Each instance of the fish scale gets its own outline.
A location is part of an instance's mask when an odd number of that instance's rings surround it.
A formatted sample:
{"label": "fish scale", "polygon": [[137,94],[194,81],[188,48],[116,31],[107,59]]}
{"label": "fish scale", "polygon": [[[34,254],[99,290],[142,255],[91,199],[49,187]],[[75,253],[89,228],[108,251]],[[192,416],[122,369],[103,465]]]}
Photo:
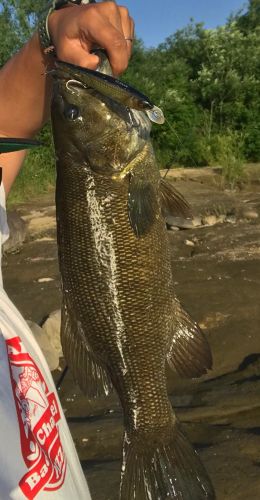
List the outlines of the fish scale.
{"label": "fish scale", "polygon": [[[175,296],[170,261],[170,253],[162,207],[165,202],[166,212],[180,213],[188,216],[190,208],[180,194],[161,180],[149,137],[150,122],[145,113],[135,110],[134,119],[131,113],[132,89],[124,85],[124,94],[120,104],[120,86],[113,92],[113,87],[118,85],[116,79],[109,79],[109,98],[108,88],[98,74],[62,63],[57,63],[52,106],[52,122],[57,161],[56,202],[57,212],[57,233],[63,297],[61,338],[65,357],[81,387],[89,396],[108,393],[113,385],[122,404],[125,426],[120,494],[120,500],[165,500],[170,497],[179,500],[214,499],[214,492],[206,472],[198,457],[181,431],[167,394],[166,361],[181,375],[193,377],[206,372],[211,365],[210,349],[202,332],[183,309]],[[138,109],[147,106],[145,98]],[[141,95],[134,93],[135,99]]]}
{"label": "fish scale", "polygon": [[[119,295],[121,314],[124,319],[125,331],[130,330],[135,347],[134,354],[135,358],[129,362],[133,367],[139,349],[143,358],[143,373],[147,364],[145,354],[151,345],[151,339],[158,330],[165,331],[165,335],[169,337],[170,331],[165,329],[165,320],[162,316],[162,305],[167,315],[169,310],[170,265],[166,240],[167,236],[165,227],[159,219],[149,236],[137,240],[132,233],[126,210],[126,192],[121,190],[120,195],[113,199],[114,205],[109,207],[105,204],[104,216],[107,224],[118,214],[111,230],[113,234],[113,243],[117,250],[117,286]],[[83,178],[79,180],[78,188],[73,186],[74,181],[72,174],[67,176],[68,186],[62,184],[59,192],[57,188],[58,235],[61,231],[65,250],[61,263],[61,273],[63,277],[63,286],[75,303],[76,314],[81,323],[86,323],[88,330],[88,335],[92,335],[89,328],[93,328],[92,350],[97,342],[97,351],[100,351],[99,335],[103,335],[107,342],[111,343],[112,338],[115,342],[115,349],[117,350],[113,319],[113,310],[111,306],[111,295],[107,289],[105,297],[103,290],[105,277],[103,273],[107,266],[107,261],[102,262],[103,272],[99,281],[100,264],[98,260],[93,257],[96,252],[96,244],[92,231],[92,225],[88,215],[88,208],[85,204],[86,192],[88,191],[89,179],[86,171],[85,188],[85,193],[80,194],[84,204],[84,210],[82,210],[81,200],[78,196],[78,190],[82,190]],[[77,204],[71,203],[71,209],[67,211],[63,205],[64,194],[69,188],[77,198]],[[109,189],[111,194],[111,181],[100,183],[98,178],[99,200],[105,200]],[[147,264],[147,256],[150,248],[154,247],[160,253],[164,263],[164,273],[158,263],[158,259],[150,259]],[[155,294],[156,287],[160,285],[160,280],[164,284],[161,295]],[[162,365],[165,366],[165,346],[162,352]],[[140,336],[140,332],[144,329],[145,324],[147,330],[144,335]],[[86,277],[84,283],[78,288],[82,277]],[[136,256],[135,267],[132,260],[132,255]],[[74,234],[76,220],[78,229]],[[160,275],[154,272],[160,268]],[[158,308],[154,307],[156,298]],[[158,338],[155,344],[158,350]],[[74,233],[72,239],[71,227]],[[165,285],[168,280],[168,290]],[[154,359],[153,353],[150,359]],[[101,293],[103,294],[100,304]],[[157,254],[153,253],[150,257]]]}

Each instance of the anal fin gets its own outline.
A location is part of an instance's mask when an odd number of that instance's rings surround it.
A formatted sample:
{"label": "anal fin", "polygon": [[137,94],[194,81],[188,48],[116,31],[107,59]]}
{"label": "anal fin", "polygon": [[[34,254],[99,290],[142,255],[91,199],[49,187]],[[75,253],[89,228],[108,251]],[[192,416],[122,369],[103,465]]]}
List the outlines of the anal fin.
{"label": "anal fin", "polygon": [[206,373],[210,369],[212,368],[212,357],[210,347],[204,334],[197,323],[193,321],[187,312],[182,307],[178,300],[174,298],[174,316],[177,320],[174,325],[172,340],[170,344],[170,348],[167,356],[167,360],[171,368],[172,368],[181,376],[189,378],[196,378]]}
{"label": "anal fin", "polygon": [[94,398],[106,395],[112,392],[113,388],[110,378],[105,368],[102,364],[92,352],[85,337],[81,324],[77,322],[72,313],[70,308],[65,304],[63,303],[61,317],[61,342],[64,356],[72,372],[75,379],[84,393],[89,398]]}

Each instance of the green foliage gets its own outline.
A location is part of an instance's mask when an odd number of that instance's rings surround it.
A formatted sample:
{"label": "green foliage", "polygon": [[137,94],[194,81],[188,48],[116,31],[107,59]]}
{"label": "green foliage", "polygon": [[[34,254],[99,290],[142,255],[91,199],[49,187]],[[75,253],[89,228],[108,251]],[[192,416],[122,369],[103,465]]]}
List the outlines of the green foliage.
{"label": "green foliage", "polygon": [[231,24],[214,30],[206,30],[204,36],[204,42],[207,48],[207,56],[202,63],[201,68],[198,72],[197,77],[193,82],[196,100],[205,108],[212,111],[214,118],[214,122],[220,130],[224,127],[229,127],[241,129],[245,125],[248,119],[247,112],[249,107],[251,108],[255,104],[259,105],[259,67],[258,63],[260,55],[260,38],[259,33],[253,32],[245,36],[238,28],[235,22]]}
{"label": "green foliage", "polygon": [[0,3],[0,67],[7,61],[9,57],[19,49],[31,35],[36,25],[38,16],[44,7],[44,3],[40,0],[2,0]]}
{"label": "green foliage", "polygon": [[246,13],[242,14],[241,13],[241,12],[237,15],[231,18],[231,20],[235,19],[237,23],[239,29],[243,32],[247,34],[253,30],[260,26],[260,1],[258,0],[249,0],[248,9]]}
{"label": "green foliage", "polygon": [[8,198],[8,202],[9,206],[16,203],[36,197],[39,194],[46,192],[54,185],[55,179],[55,155],[52,140],[52,136],[50,126],[46,125],[37,138],[42,143],[41,147],[30,150],[27,156],[22,169],[17,178]]}
{"label": "green foliage", "polygon": [[229,186],[233,190],[244,178],[244,158],[243,154],[244,142],[244,138],[242,134],[238,132],[226,129],[225,134],[219,134],[215,135],[211,145],[211,164],[216,165],[220,165],[222,168],[223,179]]}
{"label": "green foliage", "polygon": [[192,159],[197,149],[197,130],[200,125],[201,115],[201,111],[196,105],[189,91],[189,69],[186,63],[175,56],[169,55],[167,50],[156,49],[150,50],[145,49],[139,40],[134,50],[133,58],[125,75],[123,80],[129,82],[149,96],[152,101],[163,109],[166,119],[166,123],[162,126],[154,126],[152,130],[153,141],[157,158],[161,167],[172,163],[192,164],[197,163]]}
{"label": "green foliage", "polygon": [[[232,186],[242,174],[242,158],[248,161],[260,161],[260,96],[259,91],[260,69],[260,0],[248,0],[248,4],[235,15],[231,15],[226,24],[213,30],[206,30],[202,24],[191,23],[185,28],[174,33],[155,49],[146,49],[141,40],[136,41],[131,62],[123,79],[149,96],[154,103],[163,109],[166,119],[165,125],[160,126],[153,125],[152,136],[159,167],[163,167],[178,164],[190,166],[200,166],[215,163],[222,163],[228,181]],[[46,4],[40,0],[1,0],[0,5],[0,66],[19,48],[30,35],[36,23],[38,14]],[[30,153],[23,172],[18,178],[16,189],[21,193],[26,179],[26,190],[28,193],[28,179],[32,178],[38,189],[45,189],[54,177],[52,148],[48,147]],[[51,129],[47,128],[43,133],[47,143],[50,143]]]}
{"label": "green foliage", "polygon": [[149,95],[157,105],[162,107],[167,120],[163,127],[153,127],[153,135],[156,153],[160,165],[164,165],[177,163],[191,166],[208,164],[212,158],[212,146],[214,139],[232,131],[243,136],[243,155],[247,161],[260,161],[260,96],[259,92],[260,68],[260,17],[259,10],[260,0],[250,0],[247,12],[232,16],[224,26],[211,30],[204,29],[203,25],[191,23],[185,28],[168,37],[157,49],[146,50],[139,40],[133,58],[125,78]]}

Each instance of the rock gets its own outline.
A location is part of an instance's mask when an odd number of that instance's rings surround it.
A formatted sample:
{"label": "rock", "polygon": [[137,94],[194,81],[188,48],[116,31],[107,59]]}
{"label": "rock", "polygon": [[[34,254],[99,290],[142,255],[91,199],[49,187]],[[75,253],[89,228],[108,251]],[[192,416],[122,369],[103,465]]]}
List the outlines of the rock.
{"label": "rock", "polygon": [[258,212],[257,212],[254,210],[247,210],[243,212],[244,219],[245,218],[251,220],[257,219],[259,217]]}
{"label": "rock", "polygon": [[203,217],[202,220],[203,225],[211,226],[215,225],[218,221],[218,220],[217,216],[213,215],[207,215]]}
{"label": "rock", "polygon": [[166,222],[169,227],[170,225],[170,229],[176,227],[180,229],[191,229],[195,227],[201,226],[201,217],[197,216],[191,219],[186,219],[182,217],[178,217],[168,216],[166,218]]}
{"label": "rock", "polygon": [[204,167],[200,168],[196,167],[197,168],[171,168],[169,171],[165,170],[160,170],[162,178],[167,174],[167,178],[176,181],[184,180],[187,182],[189,181],[199,183],[213,185],[214,187],[221,186],[222,182],[222,171],[221,167]]}
{"label": "rock", "polygon": [[226,221],[226,215],[222,214],[220,214],[217,219],[217,222],[222,223]]}
{"label": "rock", "polygon": [[223,325],[230,316],[229,314],[224,314],[221,312],[215,312],[215,313],[207,315],[199,322],[199,326],[203,329],[210,329],[218,327],[221,325]]}
{"label": "rock", "polygon": [[4,243],[3,248],[4,253],[14,253],[18,251],[22,246],[25,239],[27,235],[27,226],[24,221],[16,211],[10,211],[7,215],[8,224],[10,233],[8,240]]}
{"label": "rock", "polygon": [[48,337],[44,331],[40,326],[33,322],[28,320],[27,323],[31,330],[44,355],[45,358],[51,371],[56,370],[59,366],[59,356],[57,352],[53,347],[53,346]]}
{"label": "rock", "polygon": [[39,283],[43,283],[47,282],[54,281],[54,278],[47,277],[45,278],[40,278],[37,280]]}
{"label": "rock", "polygon": [[166,223],[171,226],[175,226],[179,228],[188,229],[193,227],[193,219],[187,219],[183,217],[177,217],[169,215],[169,216],[166,217]]}
{"label": "rock", "polygon": [[44,331],[48,338],[50,343],[58,356],[58,357],[62,357],[63,356],[62,349],[60,341],[60,337],[61,315],[61,310],[57,310],[52,312],[42,326],[43,331]]}
{"label": "rock", "polygon": [[27,213],[23,215],[23,219],[27,222],[29,234],[34,237],[46,233],[51,232],[56,229],[55,206],[52,205],[48,207],[40,207],[40,209],[34,209]]}
{"label": "rock", "polygon": [[28,226],[30,234],[34,236],[48,231],[56,228],[56,220],[54,216],[42,216],[34,219],[31,219]]}
{"label": "rock", "polygon": [[235,224],[237,221],[236,217],[232,215],[228,216],[225,218],[225,221],[231,224]]}
{"label": "rock", "polygon": [[121,415],[114,415],[105,417],[105,423],[103,418],[101,424],[100,419],[90,421],[82,419],[81,423],[77,422],[75,426],[74,422],[70,424],[70,430],[72,434],[74,443],[75,443],[80,460],[105,460],[110,460],[121,459],[122,451],[122,441],[123,431]]}
{"label": "rock", "polygon": [[184,241],[185,245],[194,247],[195,245],[196,244],[192,241],[187,239]]}
{"label": "rock", "polygon": [[200,227],[202,224],[201,217],[197,216],[195,216],[192,221],[193,223],[193,227]]}

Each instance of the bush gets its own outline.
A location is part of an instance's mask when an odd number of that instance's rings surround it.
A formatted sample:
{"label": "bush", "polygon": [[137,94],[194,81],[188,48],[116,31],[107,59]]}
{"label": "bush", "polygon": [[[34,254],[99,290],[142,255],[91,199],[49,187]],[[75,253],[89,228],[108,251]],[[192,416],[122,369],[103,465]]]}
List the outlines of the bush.
{"label": "bush", "polygon": [[225,134],[218,134],[214,136],[213,135],[211,148],[212,160],[211,164],[220,165],[222,169],[223,180],[228,183],[229,187],[233,190],[244,178],[244,159],[243,155],[244,145],[244,138],[242,134],[238,132],[230,130],[226,130]]}
{"label": "bush", "polygon": [[54,186],[55,180],[55,155],[53,147],[50,126],[46,125],[42,130],[37,139],[41,141],[43,145],[38,148],[32,149],[28,154],[21,170],[16,180],[8,198],[8,205],[18,203],[35,197],[39,194],[46,192],[52,187]]}

